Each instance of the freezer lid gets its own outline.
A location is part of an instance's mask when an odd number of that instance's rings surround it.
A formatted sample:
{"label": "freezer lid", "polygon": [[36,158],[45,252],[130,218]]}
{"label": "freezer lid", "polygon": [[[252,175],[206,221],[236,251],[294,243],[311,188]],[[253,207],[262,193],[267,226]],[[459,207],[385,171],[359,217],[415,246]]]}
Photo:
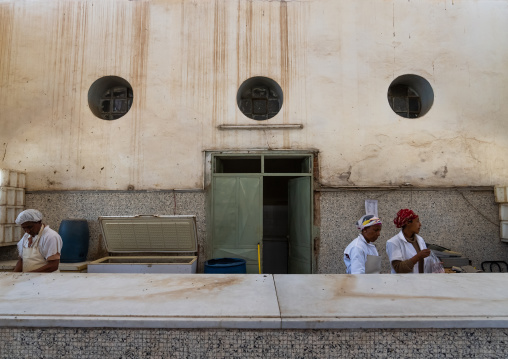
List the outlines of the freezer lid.
{"label": "freezer lid", "polygon": [[103,216],[99,217],[99,221],[102,233],[108,252],[197,252],[197,238],[196,217],[184,215],[177,216],[161,215],[139,215],[135,216]]}

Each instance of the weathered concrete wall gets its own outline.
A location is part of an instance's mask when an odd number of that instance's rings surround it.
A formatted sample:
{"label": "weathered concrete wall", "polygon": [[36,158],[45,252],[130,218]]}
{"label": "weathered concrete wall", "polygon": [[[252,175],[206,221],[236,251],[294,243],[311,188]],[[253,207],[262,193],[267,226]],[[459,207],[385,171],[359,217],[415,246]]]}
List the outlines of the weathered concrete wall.
{"label": "weathered concrete wall", "polygon": [[[409,182],[416,186],[484,185],[504,184],[508,175],[508,123],[504,118],[508,110],[508,45],[508,2],[491,0],[437,1],[378,0],[230,1],[119,0],[101,1],[45,0],[36,2],[11,0],[0,2],[0,167],[26,171],[28,190],[65,189],[194,189],[203,187],[204,149],[319,149],[322,185],[397,185]],[[236,92],[243,81],[253,76],[266,76],[278,82],[284,93],[284,103],[278,115],[262,124],[302,124],[304,129],[280,130],[218,130],[220,124],[260,124],[242,115],[236,104]],[[392,80],[405,73],[423,76],[432,85],[435,96],[431,111],[419,119],[406,119],[394,114],[387,102],[387,90]],[[114,122],[95,118],[88,106],[88,90],[94,81],[108,74],[125,78],[133,87],[134,103],[128,114]]]}

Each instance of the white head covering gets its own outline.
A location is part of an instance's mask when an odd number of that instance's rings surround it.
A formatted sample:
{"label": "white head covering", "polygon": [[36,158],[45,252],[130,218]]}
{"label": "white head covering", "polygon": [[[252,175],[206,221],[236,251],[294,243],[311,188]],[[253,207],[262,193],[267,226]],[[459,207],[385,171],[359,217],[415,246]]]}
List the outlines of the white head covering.
{"label": "white head covering", "polygon": [[21,225],[26,222],[37,222],[42,221],[43,216],[41,212],[37,210],[33,209],[28,209],[26,210],[21,212],[15,220],[16,224]]}
{"label": "white head covering", "polygon": [[361,230],[368,227],[378,224],[382,224],[381,220],[373,215],[364,215],[358,220],[356,224],[358,229]]}

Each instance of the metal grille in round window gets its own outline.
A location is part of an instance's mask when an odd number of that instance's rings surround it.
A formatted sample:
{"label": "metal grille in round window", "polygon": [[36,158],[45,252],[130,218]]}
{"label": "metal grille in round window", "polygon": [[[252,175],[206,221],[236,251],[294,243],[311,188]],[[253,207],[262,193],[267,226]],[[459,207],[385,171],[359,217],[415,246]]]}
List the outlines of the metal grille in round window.
{"label": "metal grille in round window", "polygon": [[133,94],[132,89],[122,86],[119,86],[108,89],[101,98],[100,108],[101,112],[101,117],[106,120],[112,120],[117,119],[125,115],[129,110],[132,105],[133,98]]}
{"label": "metal grille in round window", "polygon": [[105,76],[95,81],[91,86],[88,93],[88,100],[90,109],[95,116],[104,120],[115,120],[127,114],[133,103],[133,91],[131,86],[125,79],[115,76]]}
{"label": "metal grille in round window", "polygon": [[269,119],[277,115],[282,106],[283,100],[282,90],[276,82],[266,77],[256,77],[246,80],[240,87],[237,96],[237,105],[244,115],[252,119],[260,121]]}
{"label": "metal grille in round window", "polygon": [[418,93],[410,87],[405,85],[398,85],[394,86],[391,86],[388,91],[388,98],[390,105],[395,113],[403,117],[410,118],[415,118],[419,116],[421,110],[421,106],[420,97]]}
{"label": "metal grille in round window", "polygon": [[420,76],[412,74],[408,74],[397,77],[395,80],[393,80],[388,89],[387,96],[389,104],[393,111],[399,116],[407,118],[418,118],[424,116],[432,107],[434,99],[434,93],[431,85],[426,79]]}

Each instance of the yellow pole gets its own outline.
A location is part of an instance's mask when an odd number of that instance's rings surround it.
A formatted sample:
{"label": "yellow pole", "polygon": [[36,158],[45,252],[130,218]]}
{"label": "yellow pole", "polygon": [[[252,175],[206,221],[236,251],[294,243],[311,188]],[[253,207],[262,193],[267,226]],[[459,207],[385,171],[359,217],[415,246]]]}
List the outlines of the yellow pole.
{"label": "yellow pole", "polygon": [[261,274],[261,270],[260,257],[260,245],[258,242],[258,262],[259,274]]}

